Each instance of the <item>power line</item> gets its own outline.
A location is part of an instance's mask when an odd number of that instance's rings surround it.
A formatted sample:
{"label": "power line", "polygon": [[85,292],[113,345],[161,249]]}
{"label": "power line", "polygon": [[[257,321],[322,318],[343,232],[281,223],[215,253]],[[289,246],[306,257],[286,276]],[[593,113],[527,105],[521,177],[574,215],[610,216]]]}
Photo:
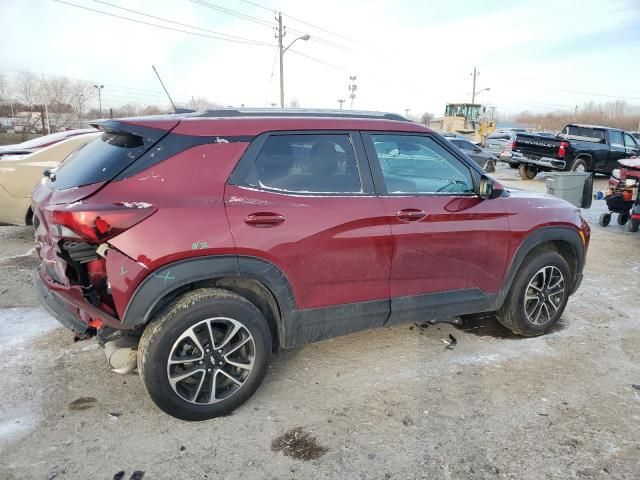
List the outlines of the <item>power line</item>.
{"label": "power line", "polygon": [[[94,0],[94,2],[139,15],[174,24],[193,29],[208,32],[216,35],[220,35],[233,39],[240,40],[244,42],[252,39],[247,39],[247,38],[216,31],[201,27],[190,25],[165,18],[149,14],[113,4],[100,0]],[[265,43],[255,39],[255,44],[265,44]]]}
{"label": "power line", "polygon": [[113,17],[132,22],[146,25],[171,31],[189,34],[191,35],[226,41],[245,44],[271,47],[272,45],[265,42],[260,42],[249,39],[243,40],[239,40],[204,34],[161,25],[131,18],[87,7],[62,0],[52,0],[52,1],[63,4],[104,15]]}
{"label": "power line", "polygon": [[[327,29],[309,22],[297,17],[284,13],[283,15],[293,20],[311,27],[329,34],[335,36],[362,46],[366,47],[368,46],[356,40],[336,32]],[[249,0],[239,0],[245,3],[257,7],[270,12],[275,12],[275,9],[271,8],[265,6]]]}
{"label": "power line", "polygon": [[[267,27],[271,28],[272,24],[262,19],[217,5],[203,0],[190,0],[192,2],[235,17],[242,19]],[[317,42],[330,46],[343,49],[352,50],[351,47],[314,35],[311,39]],[[302,35],[306,33],[296,29],[290,28],[289,31]],[[267,9],[266,7],[261,7]]]}
{"label": "power line", "polygon": [[272,24],[269,22],[256,17],[255,17],[238,12],[203,0],[190,0],[192,2],[227,14],[271,28]]}

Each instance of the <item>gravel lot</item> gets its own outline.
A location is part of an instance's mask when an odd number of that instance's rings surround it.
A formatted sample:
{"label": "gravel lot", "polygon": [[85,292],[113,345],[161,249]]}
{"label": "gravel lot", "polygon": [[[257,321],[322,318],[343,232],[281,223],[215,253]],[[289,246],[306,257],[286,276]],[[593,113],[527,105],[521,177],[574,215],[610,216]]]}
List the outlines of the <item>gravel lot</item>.
{"label": "gravel lot", "polygon": [[[638,299],[640,271],[640,237],[613,222],[607,229],[597,225],[597,217],[606,209],[602,200],[584,213],[592,227],[592,239],[583,285],[570,301],[558,330],[541,338],[521,339],[508,333],[491,317],[456,328],[445,323],[426,328],[408,325],[351,335],[276,354],[264,383],[254,397],[228,417],[197,423],[181,422],[160,412],[147,396],[136,374],[122,376],[109,372],[103,353],[94,340],[73,343],[71,335],[39,308],[31,291],[31,275],[37,263],[32,255],[32,236],[28,228],[0,227],[0,380],[3,396],[0,406],[0,479],[170,479],[337,478],[406,479],[410,478],[449,479],[513,478],[524,479],[640,479],[640,391],[631,385],[640,383],[640,303]],[[513,187],[544,191],[544,178],[522,182],[515,171],[502,164],[495,175]],[[453,333],[458,345],[449,351],[442,341]],[[596,184],[602,189],[607,180],[599,178]]]}

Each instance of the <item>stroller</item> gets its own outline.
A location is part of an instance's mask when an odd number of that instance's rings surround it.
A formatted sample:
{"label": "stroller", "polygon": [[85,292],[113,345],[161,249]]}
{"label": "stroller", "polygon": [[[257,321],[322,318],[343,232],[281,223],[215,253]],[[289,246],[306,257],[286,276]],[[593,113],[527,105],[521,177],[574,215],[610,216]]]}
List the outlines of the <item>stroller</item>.
{"label": "stroller", "polygon": [[638,192],[640,184],[640,159],[635,157],[617,161],[623,168],[614,169],[609,180],[609,193],[605,198],[609,212],[603,213],[599,219],[599,224],[604,227],[608,226],[611,220],[611,213],[617,213],[617,223],[620,225],[628,224],[629,231],[633,232],[637,232],[640,225],[640,202]]}

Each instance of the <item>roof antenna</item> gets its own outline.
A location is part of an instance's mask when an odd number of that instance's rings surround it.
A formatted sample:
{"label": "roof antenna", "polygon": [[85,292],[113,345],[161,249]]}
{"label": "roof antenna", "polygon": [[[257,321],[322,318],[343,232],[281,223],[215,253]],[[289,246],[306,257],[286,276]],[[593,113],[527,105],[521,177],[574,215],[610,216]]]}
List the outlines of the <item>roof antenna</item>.
{"label": "roof antenna", "polygon": [[155,66],[153,64],[152,67],[160,82],[174,110],[174,113],[178,113],[178,110],[175,105],[161,78]]}

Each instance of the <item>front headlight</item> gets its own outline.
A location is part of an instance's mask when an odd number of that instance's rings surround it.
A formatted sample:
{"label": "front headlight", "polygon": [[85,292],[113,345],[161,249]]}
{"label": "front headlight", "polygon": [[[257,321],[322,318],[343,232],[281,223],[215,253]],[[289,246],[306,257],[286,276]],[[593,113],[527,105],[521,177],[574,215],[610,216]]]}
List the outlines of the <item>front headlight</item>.
{"label": "front headlight", "polygon": [[612,177],[619,180],[620,178],[620,170],[618,169],[614,169],[612,172]]}

